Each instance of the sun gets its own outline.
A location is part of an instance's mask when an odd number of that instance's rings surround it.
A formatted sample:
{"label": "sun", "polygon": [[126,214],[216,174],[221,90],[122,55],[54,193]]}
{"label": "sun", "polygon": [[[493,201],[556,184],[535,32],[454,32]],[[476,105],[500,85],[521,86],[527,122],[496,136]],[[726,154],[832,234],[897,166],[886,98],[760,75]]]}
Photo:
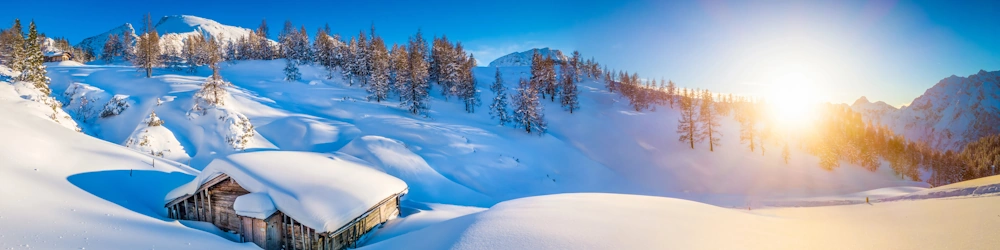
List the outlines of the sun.
{"label": "sun", "polygon": [[815,90],[814,83],[808,74],[803,71],[788,71],[782,73],[773,80],[768,86],[770,88],[766,97],[766,101],[770,109],[771,116],[781,125],[792,128],[802,127],[814,118],[814,105],[818,96]]}

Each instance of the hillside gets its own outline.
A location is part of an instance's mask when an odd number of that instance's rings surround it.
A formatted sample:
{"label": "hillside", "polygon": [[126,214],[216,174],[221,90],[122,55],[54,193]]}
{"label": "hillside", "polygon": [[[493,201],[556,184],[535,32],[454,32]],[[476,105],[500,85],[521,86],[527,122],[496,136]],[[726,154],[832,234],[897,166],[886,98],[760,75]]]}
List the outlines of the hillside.
{"label": "hillside", "polygon": [[919,140],[941,150],[959,151],[968,143],[987,135],[1000,133],[1000,71],[989,72],[983,70],[967,77],[951,76],[940,81],[920,96],[914,99],[910,105],[897,110],[878,108],[873,109],[857,103],[851,107],[857,111],[868,110],[862,113],[865,118],[887,126],[910,139]]}
{"label": "hillside", "polygon": [[[722,145],[710,153],[705,144],[692,149],[677,141],[676,126],[679,113],[663,105],[654,112],[634,112],[619,94],[606,92],[600,82],[588,78],[581,85],[581,110],[572,114],[564,111],[555,103],[543,101],[550,131],[543,136],[529,135],[517,128],[497,126],[483,107],[473,114],[466,113],[459,102],[446,100],[438,94],[433,95],[429,118],[411,115],[391,101],[381,103],[365,101],[366,92],[339,79],[327,80],[323,68],[314,66],[302,66],[303,80],[289,83],[282,80],[283,61],[246,61],[223,65],[222,77],[234,84],[224,106],[207,115],[192,112],[194,95],[205,77],[157,69],[152,79],[141,78],[136,72],[113,66],[50,67],[55,93],[74,91],[68,83],[85,84],[88,90],[106,96],[128,96],[127,101],[135,103],[117,115],[82,123],[83,131],[116,144],[125,145],[133,131],[154,110],[186,154],[192,167],[200,170],[213,159],[241,150],[303,150],[324,153],[336,152],[360,158],[408,182],[419,201],[472,206],[488,206],[500,201],[536,195],[570,192],[614,192],[678,197],[729,206],[740,206],[770,197],[825,195],[843,194],[884,187],[927,185],[922,183],[899,180],[887,166],[874,173],[850,164],[829,172],[818,167],[818,159],[799,148],[791,149],[791,162],[786,165],[781,159],[777,145],[768,145],[772,150],[765,153],[751,152],[738,142],[738,123],[730,117],[722,119]],[[474,70],[483,100],[491,100],[494,96],[487,88],[494,78],[495,68],[482,67]],[[519,76],[528,75],[529,67],[501,67],[505,83],[513,90]],[[209,119],[213,115],[247,119],[242,129],[220,119]],[[105,97],[94,103],[103,107],[109,100]],[[243,137],[241,146],[226,142]],[[73,100],[63,99],[63,103],[80,103]]]}

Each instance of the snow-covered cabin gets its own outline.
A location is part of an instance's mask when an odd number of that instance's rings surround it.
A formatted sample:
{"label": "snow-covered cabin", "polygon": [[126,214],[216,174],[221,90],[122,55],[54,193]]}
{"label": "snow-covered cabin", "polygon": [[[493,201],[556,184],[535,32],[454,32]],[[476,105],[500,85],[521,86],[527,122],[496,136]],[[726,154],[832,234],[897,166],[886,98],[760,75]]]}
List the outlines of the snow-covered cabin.
{"label": "snow-covered cabin", "polygon": [[73,59],[73,54],[69,52],[53,51],[55,52],[45,52],[43,55],[43,61],[46,62],[55,62],[68,61]]}
{"label": "snow-covered cabin", "polygon": [[265,249],[342,249],[353,246],[374,228],[399,215],[399,199],[408,191],[405,182],[355,161],[315,153],[279,151],[262,151],[235,154],[214,160],[191,182],[171,191],[166,198],[166,206],[170,218],[210,222],[223,230],[239,234],[244,241],[252,242]]}

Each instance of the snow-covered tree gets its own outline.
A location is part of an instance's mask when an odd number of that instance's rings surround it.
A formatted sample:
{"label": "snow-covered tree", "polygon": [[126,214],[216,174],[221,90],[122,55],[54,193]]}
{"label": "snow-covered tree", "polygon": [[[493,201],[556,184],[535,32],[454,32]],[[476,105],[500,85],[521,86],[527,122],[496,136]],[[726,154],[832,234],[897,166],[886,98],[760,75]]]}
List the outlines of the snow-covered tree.
{"label": "snow-covered tree", "polygon": [[409,71],[411,79],[405,87],[400,90],[401,100],[401,106],[408,109],[412,114],[424,114],[429,108],[429,76],[427,60],[428,50],[426,42],[422,36],[422,32],[418,30],[416,34],[409,39],[409,58],[407,59],[409,63]]}
{"label": "snow-covered tree", "polygon": [[701,138],[707,139],[710,147],[710,151],[714,151],[714,147],[719,145],[720,137],[723,135],[718,131],[719,123],[718,114],[715,113],[716,109],[713,107],[715,104],[711,91],[705,90],[701,94],[701,103],[698,118],[699,122],[701,125]]}
{"label": "snow-covered tree", "polygon": [[159,41],[159,36],[152,22],[150,14],[146,14],[144,18],[144,28],[143,33],[138,40],[135,52],[135,56],[132,60],[133,65],[137,66],[144,70],[145,70],[147,78],[151,77],[153,67],[158,67],[161,63],[161,49]]}
{"label": "snow-covered tree", "polygon": [[783,146],[782,153],[782,158],[786,165],[787,163],[788,165],[790,158],[790,153],[789,146],[787,142],[785,142]]}
{"label": "snow-covered tree", "polygon": [[317,32],[313,46],[314,61],[325,68],[328,72],[327,79],[332,79],[335,71],[337,67],[336,62],[335,54],[336,47],[335,43],[339,42],[330,36],[326,31],[321,29]]}
{"label": "snow-covered tree", "polygon": [[402,99],[402,92],[409,84],[411,80],[409,54],[405,45],[399,46],[401,45],[394,44],[390,54],[391,75],[390,79],[391,85],[391,90],[396,93],[400,94],[400,99]]}
{"label": "snow-covered tree", "polygon": [[464,102],[466,111],[470,113],[475,113],[475,107],[481,106],[481,102],[476,80],[473,71],[476,65],[474,55],[465,60],[460,69],[460,76],[458,84],[458,97]]}
{"label": "snow-covered tree", "polygon": [[509,106],[507,88],[504,84],[500,70],[497,67],[496,72],[495,80],[490,89],[494,92],[495,96],[490,107],[490,114],[492,119],[497,119],[500,126],[513,122],[510,112],[507,110]]}
{"label": "snow-covered tree", "polygon": [[372,40],[371,46],[372,50],[371,57],[372,68],[366,88],[369,94],[368,99],[371,100],[375,100],[378,102],[387,99],[390,88],[390,60],[388,51],[381,37],[375,36]]}
{"label": "snow-covered tree", "polygon": [[514,103],[513,118],[516,125],[524,128],[527,133],[535,132],[540,135],[544,133],[547,126],[544,117],[543,108],[539,99],[538,89],[532,86],[530,82],[522,78],[519,82],[517,92],[513,99]]}
{"label": "snow-covered tree", "polygon": [[23,65],[24,67],[18,80],[31,82],[35,88],[47,95],[51,94],[51,90],[49,88],[49,79],[47,76],[46,66],[44,64],[44,57],[41,50],[39,36],[34,22],[32,21],[29,25],[28,36],[24,41],[24,52]]}
{"label": "snow-covered tree", "polygon": [[695,115],[696,114],[693,95],[691,94],[689,90],[685,89],[682,93],[682,95],[679,100],[681,115],[678,121],[677,133],[680,134],[679,141],[682,142],[688,143],[693,150],[694,147],[694,143],[701,140],[700,138],[700,134],[701,129]]}
{"label": "snow-covered tree", "polygon": [[753,102],[745,102],[741,104],[741,110],[736,114],[736,118],[740,125],[740,139],[741,143],[747,143],[752,153],[755,149],[755,141],[758,139],[759,135],[757,124],[757,105]]}
{"label": "snow-covered tree", "polygon": [[109,34],[109,35],[103,47],[102,54],[101,52],[100,59],[106,62],[104,63],[109,63],[113,61],[115,57],[121,56],[123,48],[122,42],[116,34]]}
{"label": "snow-covered tree", "polygon": [[[578,96],[579,92],[576,81],[579,77],[576,67],[562,67],[562,79],[560,82],[560,103],[562,107],[568,110],[571,114],[580,108],[579,105]],[[578,57],[578,52],[575,52],[575,56]]]}

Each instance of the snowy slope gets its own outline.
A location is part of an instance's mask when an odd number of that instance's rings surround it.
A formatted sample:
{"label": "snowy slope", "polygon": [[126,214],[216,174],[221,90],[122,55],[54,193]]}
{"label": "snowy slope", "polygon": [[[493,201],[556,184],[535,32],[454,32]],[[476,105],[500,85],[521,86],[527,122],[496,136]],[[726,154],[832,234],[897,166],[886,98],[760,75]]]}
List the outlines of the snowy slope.
{"label": "snowy slope", "polygon": [[192,179],[197,171],[172,162],[157,159],[154,167],[150,156],[67,129],[50,120],[33,107],[32,101],[22,99],[14,92],[5,89],[6,83],[0,83],[0,149],[0,201],[0,238],[0,248],[11,249],[254,249],[256,245],[234,243],[211,233],[191,228],[184,224],[168,219],[160,197],[174,187]]}
{"label": "snowy slope", "polygon": [[[530,66],[532,57],[534,52],[534,49],[521,52],[516,52],[500,57],[489,63],[488,67],[500,67],[523,66]],[[537,49],[540,55],[544,58],[549,56],[558,62],[565,62],[569,59],[560,51],[546,47],[546,48]]]}
{"label": "snowy slope", "polygon": [[[909,138],[923,141],[938,149],[959,151],[968,143],[987,135],[1000,133],[1000,71],[989,72],[982,70],[975,74],[965,77],[951,76],[942,80],[912,101],[910,105],[897,110],[883,113],[864,113],[866,119],[877,121],[887,125],[896,132]],[[867,108],[853,107],[857,110],[864,110]]]}
{"label": "snowy slope", "polygon": [[[926,186],[922,183],[898,180],[887,166],[874,173],[848,164],[831,172],[819,168],[817,158],[798,148],[792,148],[790,165],[782,161],[777,145],[769,145],[767,153],[751,152],[738,141],[738,124],[729,117],[722,119],[722,145],[710,153],[704,144],[693,150],[676,140],[677,111],[661,106],[654,112],[634,113],[617,93],[608,93],[597,80],[586,80],[581,85],[581,110],[570,115],[553,102],[543,101],[550,130],[543,136],[525,134],[523,130],[495,125],[484,106],[470,115],[459,102],[446,100],[434,91],[429,118],[409,114],[394,102],[364,102],[367,92],[340,79],[327,80],[324,69],[314,66],[302,66],[303,81],[283,82],[282,61],[242,61],[235,64],[223,64],[222,77],[233,83],[222,112],[204,116],[192,114],[193,96],[206,76],[157,70],[150,80],[128,67],[95,65],[81,66],[52,66],[53,89],[70,89],[70,83],[81,83],[105,91],[107,95],[126,95],[136,103],[118,115],[82,125],[91,134],[111,142],[124,145],[131,133],[154,108],[190,158],[191,166],[201,169],[214,159],[241,151],[225,141],[235,132],[231,125],[218,119],[235,113],[245,116],[254,129],[247,151],[264,149],[303,150],[324,153],[337,152],[359,158],[407,182],[412,188],[409,196],[422,202],[472,206],[488,206],[500,201],[530,196],[570,192],[610,192],[670,196],[729,206],[739,206],[769,198],[844,194],[885,187]],[[474,69],[484,101],[494,96],[486,87],[494,78],[495,68],[482,67]],[[506,85],[513,89],[519,76],[528,75],[529,67],[501,67]]]}
{"label": "snowy slope", "polygon": [[695,202],[670,198],[614,194],[598,194],[582,193],[531,197],[502,202],[485,211],[466,215],[360,248],[365,250],[386,249],[464,250],[487,249],[991,249],[1000,244],[1000,238],[992,236],[1000,227],[995,214],[995,207],[1000,206],[1000,196],[971,199],[926,200],[844,206],[768,209],[752,211],[722,208]]}

